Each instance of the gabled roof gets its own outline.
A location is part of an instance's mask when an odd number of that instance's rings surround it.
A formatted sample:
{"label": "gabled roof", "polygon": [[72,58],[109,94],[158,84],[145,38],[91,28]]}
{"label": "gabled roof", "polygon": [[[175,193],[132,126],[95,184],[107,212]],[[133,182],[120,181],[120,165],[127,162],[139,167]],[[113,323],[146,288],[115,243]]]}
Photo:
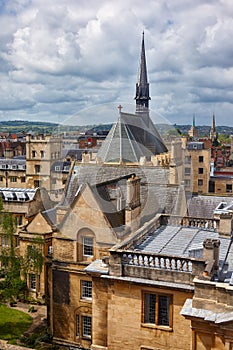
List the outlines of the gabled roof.
{"label": "gabled roof", "polygon": [[80,186],[88,182],[91,186],[108,181],[116,181],[116,179],[134,173],[141,178],[141,194],[142,216],[142,221],[144,222],[151,219],[156,213],[160,212],[171,213],[179,215],[184,215],[184,211],[179,211],[183,208],[180,204],[182,199],[182,194],[179,187],[175,185],[169,186],[169,169],[160,167],[144,167],[136,165],[122,166],[105,164],[107,165],[80,164],[76,169],[76,173],[72,175],[67,190],[65,200],[60,204],[69,208],[74,199]]}
{"label": "gabled roof", "polygon": [[103,210],[108,204],[108,210],[111,217],[111,214],[115,215],[117,214],[113,204],[108,200],[108,196],[102,193],[103,197],[95,191],[94,193],[93,188],[87,183],[84,183],[78,190],[69,210],[66,214],[62,222],[59,227],[60,234],[61,232],[64,237],[68,237],[73,239],[77,239],[77,234],[80,230],[85,229],[90,229],[95,233],[97,242],[102,242],[109,245],[115,244],[117,240],[117,236],[114,227],[114,223],[119,223],[116,220],[110,221],[109,216],[105,214]]}
{"label": "gabled roof", "polygon": [[49,222],[47,218],[43,213],[39,212],[38,212],[33,219],[26,227],[26,232],[29,233],[33,233],[41,235],[43,235],[47,233],[51,233],[52,231],[52,226],[50,222]]}
{"label": "gabled roof", "polygon": [[101,159],[105,163],[115,163],[119,164],[126,163],[138,163],[141,157],[150,157],[153,155],[160,154],[168,151],[153,123],[148,115],[122,113],[121,110],[117,122],[112,127],[102,146],[98,152],[97,157]]}

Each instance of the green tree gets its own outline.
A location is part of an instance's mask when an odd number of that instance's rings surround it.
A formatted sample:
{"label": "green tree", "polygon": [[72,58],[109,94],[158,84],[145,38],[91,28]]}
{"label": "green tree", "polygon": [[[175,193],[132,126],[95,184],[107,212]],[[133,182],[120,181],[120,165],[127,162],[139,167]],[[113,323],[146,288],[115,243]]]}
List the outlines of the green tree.
{"label": "green tree", "polygon": [[224,144],[230,144],[231,142],[230,136],[225,134],[218,134],[218,140],[221,145]]}
{"label": "green tree", "polygon": [[27,288],[26,281],[28,273],[40,274],[43,266],[42,240],[38,239],[34,239],[31,244],[27,249],[26,255],[23,257],[16,253],[15,234],[15,228],[13,216],[9,212],[4,213],[2,200],[0,198],[1,231],[2,241],[6,244],[1,246],[0,254],[1,270],[1,275],[5,277],[0,282],[0,301],[11,301],[15,300],[21,296],[25,299],[27,292]]}
{"label": "green tree", "polygon": [[[4,241],[5,245],[1,247],[0,259],[2,270],[4,274],[4,279],[0,283],[0,301],[7,301],[5,300],[13,301],[18,297],[20,293],[25,293],[26,287],[25,282],[21,280],[20,275],[21,261],[21,257],[16,255],[15,250],[15,239],[14,234],[15,230],[14,221],[12,216],[9,212],[3,213],[1,210],[1,230],[2,242]],[[2,208],[2,199],[1,201],[0,208]]]}
{"label": "green tree", "polygon": [[21,272],[24,276],[25,280],[26,278],[28,273],[33,273],[37,275],[39,275],[42,271],[44,261],[43,252],[42,254],[43,244],[43,240],[38,238],[34,238],[32,242],[33,244],[28,246],[26,254],[23,258],[21,264]]}

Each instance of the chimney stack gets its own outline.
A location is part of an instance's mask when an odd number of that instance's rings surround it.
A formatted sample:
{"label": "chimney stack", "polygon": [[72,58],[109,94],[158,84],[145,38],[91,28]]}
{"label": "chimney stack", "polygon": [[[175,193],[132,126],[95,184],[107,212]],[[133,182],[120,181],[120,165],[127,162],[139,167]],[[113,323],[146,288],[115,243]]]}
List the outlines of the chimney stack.
{"label": "chimney stack", "polygon": [[210,271],[204,271],[210,275],[217,275],[219,268],[219,254],[220,240],[218,239],[210,239],[208,238],[204,240],[203,245],[203,259],[205,259],[207,263],[207,266],[212,266],[212,270]]}
{"label": "chimney stack", "polygon": [[136,230],[139,226],[140,220],[141,207],[140,200],[140,178],[134,175],[132,175],[127,181],[127,191],[126,200],[125,219],[125,223],[131,230],[132,231]]}

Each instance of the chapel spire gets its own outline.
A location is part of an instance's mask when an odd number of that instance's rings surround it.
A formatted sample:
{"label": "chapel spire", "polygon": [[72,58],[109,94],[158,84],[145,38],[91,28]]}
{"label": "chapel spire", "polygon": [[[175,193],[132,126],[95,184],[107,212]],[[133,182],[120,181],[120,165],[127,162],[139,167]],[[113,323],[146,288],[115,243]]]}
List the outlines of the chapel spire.
{"label": "chapel spire", "polygon": [[210,138],[212,142],[215,140],[217,136],[215,122],[215,116],[213,112],[212,121],[212,125],[210,131]]}
{"label": "chapel spire", "polygon": [[141,54],[139,72],[138,78],[138,82],[136,84],[136,94],[135,98],[136,102],[136,112],[141,112],[141,111],[149,108],[149,100],[151,99],[149,95],[149,84],[147,80],[147,75],[146,58],[145,51],[144,36],[144,32],[143,30],[142,37]]}
{"label": "chapel spire", "polygon": [[195,127],[195,113],[193,116],[193,122],[192,126]]}

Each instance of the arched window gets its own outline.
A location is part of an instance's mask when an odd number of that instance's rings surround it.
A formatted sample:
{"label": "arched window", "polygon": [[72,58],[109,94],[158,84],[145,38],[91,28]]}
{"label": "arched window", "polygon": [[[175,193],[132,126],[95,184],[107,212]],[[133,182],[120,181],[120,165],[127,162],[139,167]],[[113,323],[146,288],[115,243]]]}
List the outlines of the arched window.
{"label": "arched window", "polygon": [[90,261],[94,260],[95,256],[95,235],[93,231],[87,228],[83,228],[78,232],[77,237],[77,260],[80,261]]}

